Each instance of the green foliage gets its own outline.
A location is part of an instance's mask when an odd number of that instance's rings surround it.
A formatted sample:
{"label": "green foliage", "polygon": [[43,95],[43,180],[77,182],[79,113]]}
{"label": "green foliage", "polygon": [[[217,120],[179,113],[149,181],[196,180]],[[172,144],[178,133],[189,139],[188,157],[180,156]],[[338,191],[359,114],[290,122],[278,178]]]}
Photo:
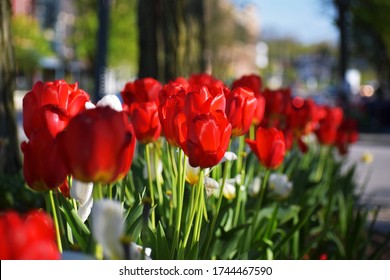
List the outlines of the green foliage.
{"label": "green foliage", "polygon": [[97,10],[97,0],[90,0],[86,1],[77,0],[75,3],[77,15],[76,18],[73,37],[71,39],[75,49],[76,57],[78,59],[84,60],[92,64],[95,58],[96,44],[96,35],[98,27]]}
{"label": "green foliage", "polygon": [[111,11],[110,35],[109,42],[109,51],[108,62],[111,67],[123,66],[131,67],[135,73],[138,62],[138,44],[136,16],[136,1],[121,0],[117,0],[112,2]]}
{"label": "green foliage", "polygon": [[[134,71],[137,64],[137,39],[136,16],[136,1],[117,0],[111,1],[110,12],[109,34],[108,57],[108,63],[109,67],[115,67],[124,66],[132,68]],[[96,36],[98,28],[97,1],[93,0],[83,1],[79,0],[75,1],[77,14],[74,33],[72,40],[76,53],[77,58],[88,62],[94,64],[96,49]]]}
{"label": "green foliage", "polygon": [[40,28],[39,23],[36,19],[28,16],[19,15],[12,18],[12,37],[15,50],[15,56],[17,67],[22,70],[26,71],[30,71],[36,69],[39,65],[39,59],[45,56],[53,55],[53,52],[50,46],[49,42]]}
{"label": "green foliage", "polygon": [[44,198],[41,193],[35,192],[26,186],[23,177],[20,175],[12,175],[0,174],[0,212],[4,210],[13,209],[21,212],[25,212],[31,209],[40,208],[45,205]]}

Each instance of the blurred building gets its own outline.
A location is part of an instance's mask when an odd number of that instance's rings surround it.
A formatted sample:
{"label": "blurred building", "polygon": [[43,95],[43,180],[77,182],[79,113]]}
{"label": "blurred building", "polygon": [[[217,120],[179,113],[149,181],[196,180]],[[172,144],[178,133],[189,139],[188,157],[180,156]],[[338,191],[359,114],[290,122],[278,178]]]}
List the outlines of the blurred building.
{"label": "blurred building", "polygon": [[250,2],[242,7],[235,7],[234,14],[235,20],[240,26],[246,32],[247,36],[245,41],[237,40],[233,46],[231,50],[232,67],[234,77],[239,77],[247,74],[256,73],[259,71],[259,67],[257,63],[256,64],[258,51],[257,47],[258,41],[260,37],[260,22],[259,18],[260,16],[256,6]]}
{"label": "blurred building", "polygon": [[73,0],[12,0],[12,7],[14,16],[26,16],[35,18],[38,21],[44,37],[49,43],[54,54],[53,56],[43,57],[39,58],[39,68],[33,76],[31,82],[23,83],[27,88],[36,80],[45,80],[63,79],[66,77],[70,82],[78,81],[81,85],[88,82],[86,77],[83,77],[83,73],[87,66],[82,62],[76,60],[73,47],[70,38],[74,29],[75,17],[75,10]]}

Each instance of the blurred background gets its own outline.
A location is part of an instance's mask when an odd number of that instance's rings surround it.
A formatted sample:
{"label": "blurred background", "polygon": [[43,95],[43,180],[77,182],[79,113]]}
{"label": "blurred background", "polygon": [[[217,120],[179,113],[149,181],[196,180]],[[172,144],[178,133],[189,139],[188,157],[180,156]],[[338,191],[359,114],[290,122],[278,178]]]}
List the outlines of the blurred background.
{"label": "blurred background", "polygon": [[[385,208],[390,205],[389,177],[387,167],[390,162],[389,136],[390,126],[390,27],[390,0],[261,0],[256,1],[234,0],[21,0],[1,0],[0,8],[2,25],[0,32],[1,76],[6,77],[8,72],[15,83],[5,84],[6,79],[0,79],[3,106],[8,110],[2,110],[0,151],[3,158],[0,167],[7,172],[20,169],[20,163],[10,150],[18,150],[18,142],[11,137],[14,105],[16,110],[18,140],[23,140],[24,135],[20,125],[22,101],[24,95],[37,80],[49,81],[56,79],[64,79],[70,83],[76,82],[96,100],[105,94],[117,94],[128,80],[149,76],[165,82],[173,78],[206,71],[229,84],[242,75],[256,73],[262,77],[264,86],[271,88],[290,87],[294,95],[314,98],[318,103],[342,106],[348,114],[358,120],[361,137],[359,143],[352,147],[350,154],[351,162],[360,164],[361,182],[365,180],[365,174],[371,174],[367,198],[370,203],[379,204]],[[374,163],[369,167],[359,162],[361,155],[366,152],[373,153]],[[7,23],[11,32],[7,33]],[[11,95],[15,103],[9,101]]]}
{"label": "blurred background", "polygon": [[15,50],[16,73],[16,90],[23,92],[30,89],[36,80],[65,79],[69,82],[78,82],[81,88],[94,95],[114,94],[121,90],[125,82],[143,76],[150,76],[166,81],[176,76],[206,71],[228,83],[244,74],[259,73],[263,79],[264,85],[270,88],[291,87],[294,94],[314,97],[318,103],[339,103],[348,107],[360,123],[360,129],[365,132],[390,132],[390,91],[389,87],[390,69],[390,32],[387,28],[390,24],[390,3],[385,0],[301,0],[297,1],[279,0],[211,0],[207,1],[189,0],[175,1],[143,0],[12,0],[12,40]]}

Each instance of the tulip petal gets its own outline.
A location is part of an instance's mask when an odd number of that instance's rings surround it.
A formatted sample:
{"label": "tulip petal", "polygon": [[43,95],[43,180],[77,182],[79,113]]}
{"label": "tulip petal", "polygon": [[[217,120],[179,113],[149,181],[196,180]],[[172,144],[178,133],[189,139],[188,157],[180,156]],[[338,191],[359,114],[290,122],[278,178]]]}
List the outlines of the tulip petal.
{"label": "tulip petal", "polygon": [[124,232],[124,223],[123,210],[120,202],[115,201],[107,199],[103,199],[96,202],[92,209],[92,234],[96,241],[103,247],[103,251],[105,255],[112,259],[122,259],[124,255],[123,247],[120,240]]}
{"label": "tulip petal", "polygon": [[96,108],[96,106],[91,102],[86,102],[85,105],[85,109],[89,110],[92,109]]}
{"label": "tulip petal", "polygon": [[93,198],[91,195],[88,200],[85,204],[79,207],[77,213],[80,218],[83,221],[81,222],[85,222],[88,218],[91,212],[91,210],[93,206]]}
{"label": "tulip petal", "polygon": [[210,197],[213,193],[216,190],[220,188],[220,186],[218,182],[215,179],[208,177],[204,179],[204,186],[206,191],[207,197]]}
{"label": "tulip petal", "polygon": [[237,155],[235,153],[228,151],[226,152],[225,152],[224,156],[220,162],[221,163],[225,161],[233,161],[238,159]]}
{"label": "tulip petal", "polygon": [[114,95],[107,95],[102,98],[102,99],[98,101],[96,106],[99,107],[103,107],[107,106],[116,111],[120,112],[124,109],[122,109],[122,105],[118,97]]}
{"label": "tulip petal", "polygon": [[92,197],[93,184],[92,182],[88,183],[86,183],[73,179],[72,182],[72,186],[70,192],[71,197],[77,201],[81,207],[85,205],[90,198],[91,197]]}

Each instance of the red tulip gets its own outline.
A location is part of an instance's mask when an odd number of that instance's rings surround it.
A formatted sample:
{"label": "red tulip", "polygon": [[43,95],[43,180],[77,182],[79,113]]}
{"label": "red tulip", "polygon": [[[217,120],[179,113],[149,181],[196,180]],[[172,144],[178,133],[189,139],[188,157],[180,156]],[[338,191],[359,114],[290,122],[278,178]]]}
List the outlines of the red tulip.
{"label": "red tulip", "polygon": [[127,82],[123,90],[121,91],[121,95],[125,104],[130,105],[135,102],[158,102],[158,97],[159,93],[162,88],[162,84],[158,81],[152,78],[141,78],[143,79],[138,79],[133,82]]}
{"label": "red tulip", "polygon": [[286,148],[285,143],[283,132],[275,128],[271,128],[267,129],[265,128],[259,127],[256,132],[256,140],[252,140],[248,139],[246,141],[249,145],[252,150],[256,155],[261,163],[267,168],[272,169],[276,169],[283,162]]}
{"label": "red tulip", "polygon": [[287,129],[283,130],[283,131],[285,143],[285,147],[286,151],[288,151],[292,149],[294,144],[294,137],[293,133],[291,129]]}
{"label": "red tulip", "polygon": [[187,93],[185,88],[183,85],[176,82],[170,82],[164,86],[159,95],[160,103],[158,113],[163,132],[168,142],[172,145],[178,147],[183,147],[186,140],[187,131],[186,118],[184,114],[184,110],[185,98]]}
{"label": "red tulip", "polygon": [[70,193],[70,188],[68,182],[68,180],[65,180],[58,188],[60,192],[63,196],[67,198],[71,198]]}
{"label": "red tulip", "polygon": [[260,76],[255,74],[251,74],[249,75],[245,75],[240,78],[236,80],[232,83],[232,89],[234,89],[238,87],[245,87],[250,89],[253,91],[257,101],[256,110],[253,118],[253,122],[255,125],[259,125],[262,121],[264,116],[265,108],[265,99],[261,92],[262,86],[262,80]]}
{"label": "red tulip", "polygon": [[225,87],[224,83],[220,80],[217,79],[211,75],[207,73],[196,73],[198,74],[193,74],[188,78],[188,82],[190,85],[201,86],[205,86],[209,88],[213,87],[218,88],[223,88]]}
{"label": "red tulip", "polygon": [[327,145],[331,145],[335,143],[338,129],[343,119],[343,112],[341,108],[337,107],[331,108],[333,107],[325,107],[322,112],[324,115],[320,122],[319,128],[315,132],[320,143]]}
{"label": "red tulip", "polygon": [[25,216],[21,216],[17,213],[13,211],[8,211],[3,214],[0,214],[0,259],[10,259],[14,260],[21,259],[27,260],[38,259],[59,259],[60,255],[55,240],[55,232],[53,223],[50,217],[42,211],[36,210],[32,210]]}
{"label": "red tulip", "polygon": [[249,75],[245,75],[234,81],[233,81],[232,85],[232,89],[234,89],[238,87],[246,87],[250,89],[254,92],[255,96],[260,95],[262,86],[262,80],[260,76],[255,74],[251,74]]}
{"label": "red tulip", "polygon": [[292,99],[292,104],[291,109],[292,109],[289,113],[287,120],[287,126],[294,131],[294,133],[297,137],[301,135],[305,135],[311,132],[315,129],[318,124],[320,117],[318,116],[318,112],[317,106],[312,99],[306,99],[306,100],[301,97],[297,96]]}
{"label": "red tulip", "polygon": [[266,103],[264,117],[262,124],[267,127],[273,127],[284,128],[284,123],[287,115],[290,110],[291,102],[291,92],[289,88],[281,88],[283,89],[273,90],[267,89],[262,93],[265,98],[265,105]]}
{"label": "red tulip", "polygon": [[256,111],[257,101],[252,90],[248,88],[238,87],[231,91],[231,93],[226,96],[226,114],[228,119],[232,126],[232,136],[239,136],[243,135],[247,133],[252,123],[253,118]]}
{"label": "red tulip", "polygon": [[358,139],[359,135],[357,127],[357,123],[355,120],[351,119],[344,119],[337,131],[336,141],[335,142],[338,149],[341,155],[342,154],[343,155],[348,153],[348,146],[351,144],[355,143]]}
{"label": "red tulip", "polygon": [[190,166],[205,168],[211,167],[219,163],[223,157],[228,147],[231,134],[231,126],[222,111],[205,114],[199,114],[188,123],[188,139],[187,139],[185,152],[189,159]]}
{"label": "red tulip", "polygon": [[338,127],[327,123],[322,123],[319,128],[315,131],[318,141],[322,144],[327,145],[331,145],[335,143],[338,129]]}
{"label": "red tulip", "polygon": [[123,177],[129,170],[133,157],[135,145],[135,139],[132,127],[125,112],[119,112],[114,110],[109,107],[99,107],[82,112],[71,120],[68,126],[62,133],[58,135],[60,143],[62,147],[63,155],[71,173],[77,180],[84,182],[94,182],[111,183]]}
{"label": "red tulip", "polygon": [[22,142],[21,148],[24,155],[23,160],[23,172],[25,180],[29,187],[37,191],[42,191],[54,189],[58,187],[64,183],[69,172],[62,158],[59,146],[54,138],[47,129],[41,129],[32,133],[28,142]]}
{"label": "red tulip", "polygon": [[206,86],[193,86],[188,89],[188,93],[186,94],[184,108],[184,112],[188,121],[190,121],[199,114],[206,114],[210,112],[220,111],[224,112],[226,107],[226,100],[223,91],[221,91],[215,96],[212,95]]}
{"label": "red tulip", "polygon": [[27,93],[23,99],[23,125],[26,136],[30,138],[33,132],[42,128],[48,129],[53,136],[55,136],[66,127],[70,119],[85,109],[85,104],[89,99],[89,95],[78,87],[77,83],[72,85],[67,84],[64,80],[58,80],[57,81],[44,83],[40,81],[35,83],[31,91]]}
{"label": "red tulip", "polygon": [[134,130],[137,140],[142,143],[145,144],[156,141],[159,137],[161,132],[161,126],[158,114],[158,107],[157,103],[153,102],[144,102],[140,103],[133,103],[130,108],[129,114]]}
{"label": "red tulip", "polygon": [[343,119],[344,112],[343,111],[340,107],[332,107],[326,106],[325,108],[324,106],[323,118],[321,119],[321,123],[325,123],[330,125],[338,127],[341,123]]}
{"label": "red tulip", "polygon": [[261,95],[257,95],[255,96],[257,101],[256,104],[256,108],[253,119],[253,124],[258,125],[261,123],[264,117],[265,110],[266,104],[265,98]]}

